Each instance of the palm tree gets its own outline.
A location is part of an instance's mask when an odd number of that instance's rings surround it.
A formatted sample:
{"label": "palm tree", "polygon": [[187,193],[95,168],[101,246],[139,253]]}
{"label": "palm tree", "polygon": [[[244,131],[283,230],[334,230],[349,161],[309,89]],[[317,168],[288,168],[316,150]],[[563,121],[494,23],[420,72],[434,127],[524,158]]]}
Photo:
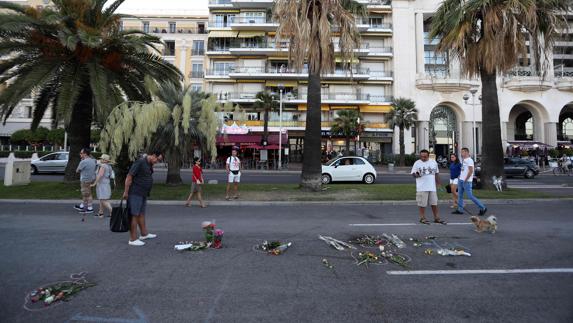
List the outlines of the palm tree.
{"label": "palm tree", "polygon": [[571,0],[547,0],[543,1],[521,0],[469,0],[465,1],[455,0],[444,0],[433,18],[430,37],[439,39],[437,50],[448,53],[460,61],[463,73],[470,77],[480,76],[482,85],[482,123],[483,127],[481,180],[484,186],[493,189],[492,176],[503,175],[503,149],[501,139],[501,131],[496,79],[498,75],[506,73],[516,66],[520,58],[526,58],[528,48],[535,68],[544,75],[548,68],[550,62],[548,58],[559,30],[565,23],[563,13],[570,12]]}
{"label": "palm tree", "polygon": [[278,106],[276,94],[262,91],[257,93],[256,98],[257,100],[254,105],[255,109],[264,111],[264,125],[263,138],[263,142],[268,143],[268,131],[269,111],[278,109]]}
{"label": "palm tree", "polygon": [[0,65],[0,84],[7,85],[0,95],[0,117],[6,120],[21,100],[31,95],[35,95],[32,129],[36,128],[47,110],[51,109],[57,123],[64,123],[70,139],[70,158],[65,175],[65,181],[77,179],[76,168],[79,161],[79,150],[90,145],[90,130],[93,122],[103,124],[110,111],[125,99],[144,101],[150,101],[150,94],[144,83],[144,75],[167,82],[180,82],[181,74],[174,66],[164,61],[160,55],[149,51],[161,43],[159,38],[136,31],[122,31],[120,27],[121,16],[114,12],[125,0],[114,1],[106,6],[108,0],[52,0],[54,8],[38,9],[5,2],[0,2],[0,16],[0,57],[5,58]]}
{"label": "palm tree", "polygon": [[307,62],[309,71],[306,122],[301,180],[301,189],[307,191],[321,191],[321,75],[331,72],[335,69],[335,46],[332,40],[334,35],[333,26],[339,34],[339,41],[336,47],[340,50],[343,68],[350,69],[354,50],[360,46],[360,35],[357,29],[353,12],[363,7],[354,1],[346,0],[277,0],[274,5],[273,17],[279,24],[276,35],[278,41],[285,39],[289,41],[289,65],[299,72]]}
{"label": "palm tree", "polygon": [[337,112],[337,117],[333,121],[331,128],[331,133],[334,134],[342,135],[345,137],[346,153],[349,156],[350,148],[350,138],[357,135],[361,131],[362,125],[359,123],[360,115],[358,110],[342,110]]}
{"label": "palm tree", "polygon": [[192,160],[195,146],[203,147],[204,137],[198,128],[198,123],[201,111],[201,101],[207,97],[203,92],[191,91],[190,85],[185,88],[171,83],[167,83],[160,86],[154,94],[158,100],[164,103],[171,111],[171,116],[168,122],[158,129],[151,142],[151,148],[164,149],[167,164],[168,164],[166,184],[171,185],[178,185],[183,183],[180,175],[180,171],[184,161]]}
{"label": "palm tree", "polygon": [[393,109],[389,112],[387,118],[389,126],[393,129],[398,126],[399,130],[399,141],[400,157],[399,166],[405,166],[405,149],[404,130],[407,130],[414,125],[417,120],[417,110],[415,106],[415,102],[409,99],[405,98],[396,98],[393,100],[392,107]]}

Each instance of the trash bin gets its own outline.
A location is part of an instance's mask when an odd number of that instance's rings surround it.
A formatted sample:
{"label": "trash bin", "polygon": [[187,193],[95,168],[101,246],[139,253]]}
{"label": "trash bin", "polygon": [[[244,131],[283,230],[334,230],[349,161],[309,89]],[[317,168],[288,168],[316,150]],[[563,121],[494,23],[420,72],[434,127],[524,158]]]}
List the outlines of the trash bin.
{"label": "trash bin", "polygon": [[388,166],[388,171],[390,172],[394,172],[394,163],[389,163]]}
{"label": "trash bin", "polygon": [[31,164],[29,160],[21,161],[9,160],[6,164],[5,168],[4,185],[7,186],[22,185],[26,185],[30,183],[31,169]]}

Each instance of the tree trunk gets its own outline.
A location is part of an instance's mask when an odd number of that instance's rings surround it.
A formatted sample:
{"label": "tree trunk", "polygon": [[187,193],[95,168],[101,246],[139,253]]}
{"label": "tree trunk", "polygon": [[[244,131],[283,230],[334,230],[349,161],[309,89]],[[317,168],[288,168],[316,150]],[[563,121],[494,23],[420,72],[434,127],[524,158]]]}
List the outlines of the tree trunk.
{"label": "tree trunk", "polygon": [[482,85],[482,140],[481,169],[480,178],[483,188],[490,189],[494,189],[492,176],[504,176],[504,163],[503,150],[501,138],[501,131],[499,105],[497,92],[496,75],[495,71],[489,74],[482,69],[480,73]]}
{"label": "tree trunk", "polygon": [[399,127],[399,148],[400,156],[399,165],[403,167],[404,165],[405,167],[405,152],[404,133],[404,129],[403,127]]}
{"label": "tree trunk", "polygon": [[166,152],[167,162],[167,173],[166,184],[171,186],[175,186],[180,185],[183,183],[181,176],[181,153],[177,149],[173,149]]}
{"label": "tree trunk", "polygon": [[119,155],[117,158],[116,162],[113,166],[115,173],[115,183],[119,189],[125,187],[125,180],[127,176],[130,166],[131,168],[132,161],[130,161],[128,154],[128,149],[127,145],[123,145]]}
{"label": "tree trunk", "polygon": [[301,182],[300,186],[302,191],[312,191],[316,192],[321,190],[321,87],[320,83],[321,79],[319,73],[310,72],[309,76],[307,106],[306,126],[304,138],[303,157],[304,155],[302,166]]}
{"label": "tree trunk", "polygon": [[265,144],[268,144],[268,130],[269,112],[269,108],[265,107],[264,114],[264,122],[263,137],[263,141],[267,143]]}
{"label": "tree trunk", "polygon": [[64,182],[73,182],[79,180],[79,174],[75,172],[80,161],[80,156],[79,156],[81,149],[90,147],[90,136],[93,113],[93,95],[90,87],[87,84],[81,92],[73,108],[70,123],[66,128],[68,135],[70,145],[69,158],[65,171]]}
{"label": "tree trunk", "polygon": [[345,148],[346,146],[345,156],[350,156],[350,136],[346,136],[345,141]]}

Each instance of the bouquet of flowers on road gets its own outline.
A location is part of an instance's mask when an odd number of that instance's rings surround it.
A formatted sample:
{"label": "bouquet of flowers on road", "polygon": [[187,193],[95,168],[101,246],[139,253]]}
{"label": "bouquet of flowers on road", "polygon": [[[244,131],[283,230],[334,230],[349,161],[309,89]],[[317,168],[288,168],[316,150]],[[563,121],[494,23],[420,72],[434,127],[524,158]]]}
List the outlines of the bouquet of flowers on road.
{"label": "bouquet of flowers on road", "polygon": [[96,286],[96,284],[88,282],[85,278],[86,273],[82,273],[78,274],[72,274],[70,277],[75,281],[66,281],[54,283],[34,290],[27,295],[24,307],[29,310],[35,310],[55,304],[61,301],[68,301],[72,296],[85,289],[91,287]]}
{"label": "bouquet of flowers on road", "polygon": [[274,255],[281,255],[293,244],[290,242],[272,241],[264,241],[258,248],[264,251],[265,251],[269,254]]}
{"label": "bouquet of flowers on road", "polygon": [[207,221],[203,221],[205,222],[202,222],[202,227],[205,237],[206,242],[209,243],[213,243],[214,239],[214,233],[216,225],[214,222]]}
{"label": "bouquet of flowers on road", "polygon": [[214,239],[212,247],[216,249],[218,249],[222,247],[222,239],[224,232],[222,229],[215,229],[214,234]]}
{"label": "bouquet of flowers on road", "polygon": [[202,241],[181,241],[183,242],[178,242],[173,248],[177,251],[198,251],[206,249],[210,247],[211,243],[206,242]]}

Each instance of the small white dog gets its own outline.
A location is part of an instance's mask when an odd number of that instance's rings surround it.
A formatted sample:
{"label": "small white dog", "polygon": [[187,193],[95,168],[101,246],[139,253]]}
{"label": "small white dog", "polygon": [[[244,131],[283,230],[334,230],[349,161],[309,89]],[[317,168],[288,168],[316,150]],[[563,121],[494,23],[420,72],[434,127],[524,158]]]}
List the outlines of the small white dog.
{"label": "small white dog", "polygon": [[500,177],[493,176],[492,179],[493,183],[496,188],[496,190],[500,192],[502,191],[503,179],[500,175]]}
{"label": "small white dog", "polygon": [[473,216],[470,218],[472,222],[476,227],[476,231],[479,232],[484,232],[482,231],[487,230],[492,234],[496,232],[497,228],[497,218],[493,215],[488,216],[485,220],[480,219],[478,216]]}

